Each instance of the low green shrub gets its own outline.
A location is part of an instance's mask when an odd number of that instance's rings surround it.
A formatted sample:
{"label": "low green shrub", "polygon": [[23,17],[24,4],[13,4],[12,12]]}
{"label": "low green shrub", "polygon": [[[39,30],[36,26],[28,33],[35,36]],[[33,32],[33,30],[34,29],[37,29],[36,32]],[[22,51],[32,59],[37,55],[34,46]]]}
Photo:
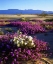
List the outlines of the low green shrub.
{"label": "low green shrub", "polygon": [[43,21],[49,22],[53,22],[53,18],[51,19],[46,19]]}
{"label": "low green shrub", "polygon": [[4,32],[2,31],[0,31],[0,35],[4,35]]}
{"label": "low green shrub", "polygon": [[14,31],[10,28],[5,28],[6,31],[10,32]]}

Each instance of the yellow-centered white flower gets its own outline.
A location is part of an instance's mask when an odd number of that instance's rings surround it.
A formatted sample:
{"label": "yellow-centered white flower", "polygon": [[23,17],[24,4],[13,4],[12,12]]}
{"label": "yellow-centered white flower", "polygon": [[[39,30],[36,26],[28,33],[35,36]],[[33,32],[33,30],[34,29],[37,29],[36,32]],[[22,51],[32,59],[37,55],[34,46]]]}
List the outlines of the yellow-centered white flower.
{"label": "yellow-centered white flower", "polygon": [[28,37],[29,41],[32,41],[33,38],[30,36]]}
{"label": "yellow-centered white flower", "polygon": [[29,43],[29,47],[35,47],[35,45],[32,37],[30,36],[22,35],[24,36],[18,35],[16,38],[15,36],[13,42],[14,40],[14,44],[15,44],[19,47],[24,45],[28,46],[28,42]]}
{"label": "yellow-centered white flower", "polygon": [[20,47],[20,44],[17,44],[18,47]]}
{"label": "yellow-centered white flower", "polygon": [[25,45],[27,45],[27,42],[25,42]]}

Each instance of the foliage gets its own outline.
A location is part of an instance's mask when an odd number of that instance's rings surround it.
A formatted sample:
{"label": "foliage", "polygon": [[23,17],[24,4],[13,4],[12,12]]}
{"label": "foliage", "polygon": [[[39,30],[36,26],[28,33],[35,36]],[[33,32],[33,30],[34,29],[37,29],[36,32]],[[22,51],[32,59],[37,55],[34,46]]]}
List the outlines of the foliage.
{"label": "foliage", "polygon": [[21,18],[17,19],[24,22],[29,21],[29,18],[21,17],[23,18]]}
{"label": "foliage", "polygon": [[10,28],[5,28],[6,31],[10,32],[14,31]]}
{"label": "foliage", "polygon": [[4,32],[2,31],[0,31],[0,35],[4,35]]}
{"label": "foliage", "polygon": [[44,11],[40,14],[38,15],[40,16],[45,17],[49,14],[44,13],[46,12]]}
{"label": "foliage", "polygon": [[[31,39],[28,39],[28,43],[30,44],[29,40],[31,41],[34,41],[34,44],[33,45],[35,45],[35,47],[32,46],[32,48],[24,47],[21,46],[21,47],[19,47],[17,46],[17,41],[19,41],[20,43],[22,44],[22,41],[20,42],[19,39],[17,37],[20,37],[21,38],[20,34],[15,33],[15,34],[10,35],[10,34],[6,34],[6,35],[0,36],[0,62],[1,62],[1,64],[2,64],[3,61],[3,64],[7,64],[10,63],[10,64],[13,64],[13,63],[18,64],[18,62],[20,62],[20,61],[27,61],[27,60],[31,60],[34,61],[35,60],[36,61],[38,59],[42,58],[42,54],[41,51],[43,51],[43,53],[45,52],[46,53],[47,50],[48,50],[48,47],[47,46],[49,46],[47,45],[47,42],[42,41],[38,40],[36,38],[33,38],[33,40],[32,40],[32,37],[31,36],[27,36],[22,34],[24,40],[25,39],[25,42],[24,43],[26,42],[26,37]],[[14,40],[18,39],[17,41]],[[22,39],[21,39],[22,40]],[[25,45],[24,46],[25,46]],[[46,54],[45,55],[46,55]]]}
{"label": "foliage", "polygon": [[31,48],[35,47],[35,45],[32,37],[30,36],[28,36],[20,34],[20,36],[19,34],[16,38],[15,36],[13,40],[15,42],[13,43],[17,45],[17,47],[24,47]]}
{"label": "foliage", "polygon": [[52,19],[47,19],[43,21],[49,22],[53,22],[53,17]]}
{"label": "foliage", "polygon": [[11,22],[11,24],[9,25],[18,27],[23,34],[25,33],[29,34],[33,34],[41,32],[45,32],[45,30],[40,24],[40,23],[33,24],[30,22]]}

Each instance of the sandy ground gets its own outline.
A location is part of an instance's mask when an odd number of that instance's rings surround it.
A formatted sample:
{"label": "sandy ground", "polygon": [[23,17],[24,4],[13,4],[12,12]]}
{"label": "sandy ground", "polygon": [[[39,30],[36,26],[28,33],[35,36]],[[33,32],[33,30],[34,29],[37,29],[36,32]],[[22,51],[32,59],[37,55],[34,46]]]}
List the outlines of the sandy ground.
{"label": "sandy ground", "polygon": [[15,19],[25,17],[25,18],[36,19],[42,20],[49,19],[53,18],[53,16],[50,15],[45,17],[41,17],[37,15],[27,15],[29,14],[21,15],[9,15],[5,14],[7,15],[2,14],[2,16],[0,13],[0,20],[5,19],[3,20],[7,19],[5,20],[10,19]]}

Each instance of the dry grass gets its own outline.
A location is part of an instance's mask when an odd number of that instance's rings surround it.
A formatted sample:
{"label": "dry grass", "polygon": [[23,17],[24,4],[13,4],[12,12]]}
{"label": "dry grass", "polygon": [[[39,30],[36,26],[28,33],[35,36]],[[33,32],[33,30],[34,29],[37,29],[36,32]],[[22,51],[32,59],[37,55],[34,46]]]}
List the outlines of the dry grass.
{"label": "dry grass", "polygon": [[27,17],[37,17],[37,15],[0,15],[0,18],[16,18]]}
{"label": "dry grass", "polygon": [[41,58],[43,59],[49,63],[49,64],[53,64],[53,59],[47,58]]}
{"label": "dry grass", "polygon": [[45,16],[47,17],[43,17],[36,15],[30,15],[26,14],[22,15],[24,14],[18,15],[9,15],[5,14],[7,15],[0,15],[0,20],[5,19],[3,20],[7,19],[5,20],[12,19],[16,19],[24,17],[27,18],[33,19],[37,19],[42,20],[49,19],[53,18],[53,16],[51,15]]}

